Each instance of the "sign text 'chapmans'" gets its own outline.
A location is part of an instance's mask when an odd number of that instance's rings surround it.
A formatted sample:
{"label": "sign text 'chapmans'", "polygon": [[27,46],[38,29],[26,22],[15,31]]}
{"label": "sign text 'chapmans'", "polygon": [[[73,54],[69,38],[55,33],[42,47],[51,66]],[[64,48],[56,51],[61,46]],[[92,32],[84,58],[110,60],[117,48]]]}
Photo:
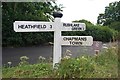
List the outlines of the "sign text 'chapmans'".
{"label": "sign text 'chapmans'", "polygon": [[62,36],[62,45],[67,45],[80,46],[91,46],[93,44],[93,40],[92,36]]}

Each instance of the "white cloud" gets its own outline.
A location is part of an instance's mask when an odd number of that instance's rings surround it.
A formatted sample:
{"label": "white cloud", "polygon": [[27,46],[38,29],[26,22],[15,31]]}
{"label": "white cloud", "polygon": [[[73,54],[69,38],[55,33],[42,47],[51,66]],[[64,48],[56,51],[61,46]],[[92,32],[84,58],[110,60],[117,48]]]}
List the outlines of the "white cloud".
{"label": "white cloud", "polygon": [[74,20],[86,19],[87,20],[91,21],[92,23],[96,23],[97,21],[97,17],[99,14],[100,13],[104,13],[105,7],[109,5],[109,3],[116,1],[120,1],[118,0],[57,0],[58,5],[59,4],[64,4],[62,5],[66,8],[63,9],[63,13],[62,22],[70,22]]}

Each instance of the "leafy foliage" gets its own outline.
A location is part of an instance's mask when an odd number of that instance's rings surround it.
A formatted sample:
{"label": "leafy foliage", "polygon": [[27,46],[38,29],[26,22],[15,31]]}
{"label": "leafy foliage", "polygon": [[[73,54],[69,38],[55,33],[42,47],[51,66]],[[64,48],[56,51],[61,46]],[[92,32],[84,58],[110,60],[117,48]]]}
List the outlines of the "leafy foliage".
{"label": "leafy foliage", "polygon": [[115,40],[117,37],[118,32],[106,26],[96,25],[95,25],[90,22],[86,20],[77,20],[72,22],[79,22],[87,24],[86,25],[86,30],[82,32],[83,31],[71,32],[64,32],[63,35],[71,35],[84,36],[92,36],[94,40],[98,41],[109,42],[111,40],[113,40],[113,36]]}
{"label": "leafy foliage", "polygon": [[107,26],[111,26],[110,27],[119,31],[120,31],[120,24],[119,26],[120,22],[120,1],[116,2],[118,1],[110,3],[109,2],[109,6],[105,7],[105,12],[100,14],[99,14],[98,18],[97,23],[100,24]]}
{"label": "leafy foliage", "polygon": [[31,33],[33,32],[29,33],[18,33],[14,32],[13,27],[13,22],[16,21],[51,21],[53,20],[52,13],[55,11],[61,10],[61,9],[56,3],[51,1],[52,2],[46,2],[48,3],[42,2],[31,2],[33,3],[29,2],[8,2],[10,3],[4,2],[2,4],[2,32],[3,46],[23,46],[28,45],[41,44],[45,42],[51,41],[53,37],[53,33],[49,32],[51,33]]}

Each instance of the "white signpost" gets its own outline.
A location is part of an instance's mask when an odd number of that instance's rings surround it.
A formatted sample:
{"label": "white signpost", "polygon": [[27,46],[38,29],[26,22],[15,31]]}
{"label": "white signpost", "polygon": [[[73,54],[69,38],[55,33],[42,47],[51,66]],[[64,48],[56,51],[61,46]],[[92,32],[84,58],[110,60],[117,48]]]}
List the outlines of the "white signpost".
{"label": "white signpost", "polygon": [[49,22],[33,21],[16,21],[13,23],[14,27],[14,31],[17,32],[45,32],[54,31],[54,45],[53,60],[53,68],[55,64],[60,62],[61,60],[61,45],[67,45],[80,46],[78,45],[83,46],[91,46],[93,43],[93,38],[90,36],[61,36],[61,31],[83,31],[87,28],[86,27],[84,23],[62,23],[60,18],[62,17],[61,14],[56,14],[58,15],[54,14],[56,15],[55,17],[55,21],[53,22]]}

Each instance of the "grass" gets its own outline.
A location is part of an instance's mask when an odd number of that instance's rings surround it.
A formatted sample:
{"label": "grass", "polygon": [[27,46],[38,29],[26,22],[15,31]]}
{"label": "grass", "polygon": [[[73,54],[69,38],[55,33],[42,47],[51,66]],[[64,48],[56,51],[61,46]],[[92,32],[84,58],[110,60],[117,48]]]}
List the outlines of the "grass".
{"label": "grass", "polygon": [[116,48],[111,48],[101,53],[96,56],[80,56],[76,58],[63,58],[61,62],[58,66],[57,69],[53,69],[52,67],[52,63],[47,63],[42,61],[42,63],[36,64],[31,65],[31,64],[26,63],[25,59],[21,62],[24,62],[18,66],[14,67],[3,67],[2,72],[2,77],[5,78],[117,78],[118,76],[118,63],[117,52]]}
{"label": "grass", "polygon": [[27,78],[40,77],[44,77],[42,76],[47,77],[49,77],[45,75],[50,75],[52,70],[50,69],[52,69],[51,64],[43,63],[44,64],[40,64],[28,65],[20,66],[9,68],[3,68],[3,78]]}

